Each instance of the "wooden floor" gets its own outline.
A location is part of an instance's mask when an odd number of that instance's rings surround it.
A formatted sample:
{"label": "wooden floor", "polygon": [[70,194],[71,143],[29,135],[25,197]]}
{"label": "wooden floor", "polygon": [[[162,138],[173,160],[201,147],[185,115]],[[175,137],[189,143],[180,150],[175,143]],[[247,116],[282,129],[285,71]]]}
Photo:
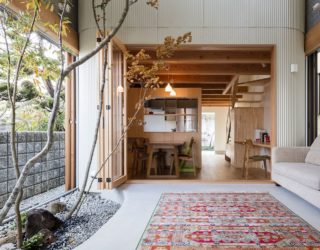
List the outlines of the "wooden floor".
{"label": "wooden floor", "polygon": [[[212,182],[229,181],[234,181],[245,180],[242,177],[242,169],[233,167],[224,159],[224,155],[220,154],[217,154],[213,151],[202,151],[202,168],[198,172],[196,177],[193,176],[193,174],[181,174],[179,180],[195,180]],[[266,179],[264,171],[262,168],[250,168],[249,171],[248,180],[270,180],[270,174]],[[145,173],[141,173],[129,179],[134,180],[138,180],[136,179],[142,180],[146,179]]]}
{"label": "wooden floor", "polygon": [[[220,154],[216,154],[215,152],[211,151],[202,151],[202,168],[198,175],[198,179],[202,180],[211,181],[215,181],[238,180],[243,180],[242,175],[242,169],[233,167],[225,160],[224,155]],[[250,168],[249,171],[248,180],[270,180],[270,175],[266,179],[264,171],[262,168]]]}

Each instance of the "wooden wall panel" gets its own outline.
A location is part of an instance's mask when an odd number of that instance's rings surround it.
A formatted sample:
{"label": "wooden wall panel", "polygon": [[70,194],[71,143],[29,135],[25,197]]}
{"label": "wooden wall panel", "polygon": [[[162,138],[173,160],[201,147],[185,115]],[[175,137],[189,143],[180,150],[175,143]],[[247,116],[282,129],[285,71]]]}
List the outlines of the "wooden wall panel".
{"label": "wooden wall panel", "polygon": [[312,53],[313,52],[317,49],[320,48],[320,23],[319,23],[316,25],[306,33],[305,42],[305,52],[307,55]]}
{"label": "wooden wall panel", "polygon": [[[232,124],[232,132],[231,134],[232,138],[232,142],[237,141],[243,141],[247,139],[252,139],[254,142],[254,135],[255,129],[264,129],[264,108],[236,108],[231,112],[233,113]],[[244,146],[236,143],[233,144],[234,150],[234,156],[231,160],[231,164],[236,167],[242,168],[243,164],[245,148]],[[255,154],[259,154],[261,149],[256,148],[250,153]],[[252,164],[252,166],[257,167],[259,166],[259,163],[255,164]]]}

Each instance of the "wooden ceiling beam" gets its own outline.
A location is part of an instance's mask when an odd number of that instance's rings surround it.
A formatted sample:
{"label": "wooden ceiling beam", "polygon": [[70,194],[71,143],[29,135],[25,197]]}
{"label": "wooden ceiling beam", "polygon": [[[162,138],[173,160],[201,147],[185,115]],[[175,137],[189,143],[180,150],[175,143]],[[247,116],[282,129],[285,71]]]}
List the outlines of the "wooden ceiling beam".
{"label": "wooden ceiling beam", "polygon": [[[232,63],[251,64],[259,63],[264,64],[271,64],[271,52],[267,51],[239,51],[233,50],[235,51],[230,50],[212,51],[181,51],[177,50],[171,58],[163,60],[168,64],[228,64]],[[153,59],[144,60],[143,63],[152,63],[156,56],[155,51],[146,51],[151,57]],[[136,49],[135,51],[130,52],[134,54],[139,53]]]}
{"label": "wooden ceiling beam", "polygon": [[202,94],[205,95],[203,94],[215,95],[219,94],[220,96],[222,94],[222,90],[212,90],[202,89]]}
{"label": "wooden ceiling beam", "polygon": [[174,76],[179,75],[195,75],[193,76],[202,75],[269,75],[271,72],[271,68],[269,64],[264,67],[260,64],[204,64],[200,65],[196,64],[175,64],[170,66],[169,70],[164,71],[160,71],[157,75],[170,75]]}
{"label": "wooden ceiling beam", "polygon": [[173,81],[174,84],[185,83],[228,83],[231,81],[232,77],[233,76],[227,75],[201,75],[197,76],[189,75],[181,75],[173,76],[169,74],[169,72],[168,71],[167,75],[162,75],[158,77],[160,77],[160,81],[167,82]]}

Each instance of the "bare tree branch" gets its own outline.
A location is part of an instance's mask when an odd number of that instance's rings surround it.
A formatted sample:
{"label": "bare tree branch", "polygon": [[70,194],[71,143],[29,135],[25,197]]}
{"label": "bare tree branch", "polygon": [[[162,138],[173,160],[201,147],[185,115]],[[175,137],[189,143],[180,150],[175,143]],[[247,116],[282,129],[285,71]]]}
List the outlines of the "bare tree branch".
{"label": "bare tree branch", "polygon": [[77,61],[71,64],[66,68],[62,70],[56,86],[53,107],[49,119],[48,123],[47,136],[47,141],[44,147],[38,154],[33,157],[29,159],[22,170],[21,174],[16,183],[16,184],[8,198],[0,213],[0,224],[2,223],[6,216],[14,201],[18,195],[20,189],[23,185],[27,178],[28,174],[31,169],[39,160],[43,155],[47,154],[51,147],[53,142],[53,132],[54,124],[59,107],[59,103],[61,87],[64,79],[77,67],[84,63],[99,52],[115,35],[118,31],[122,25],[126,17],[129,10],[129,0],[125,0],[125,6],[119,21],[117,25],[101,42],[96,48],[83,57]]}

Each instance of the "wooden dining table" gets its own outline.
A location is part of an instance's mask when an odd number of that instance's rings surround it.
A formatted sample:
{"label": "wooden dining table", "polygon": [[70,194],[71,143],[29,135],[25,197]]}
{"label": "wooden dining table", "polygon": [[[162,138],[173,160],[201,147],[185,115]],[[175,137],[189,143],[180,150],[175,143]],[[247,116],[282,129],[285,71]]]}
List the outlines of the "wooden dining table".
{"label": "wooden dining table", "polygon": [[[147,166],[147,178],[178,178],[179,176],[179,161],[178,157],[179,151],[179,146],[183,146],[183,143],[179,142],[149,142],[147,143],[148,149],[148,154],[149,154]],[[158,175],[157,172],[157,166],[155,169],[155,174],[151,176],[151,171],[153,160],[153,155],[155,151],[161,149],[166,149],[173,150],[174,159],[175,173],[176,174],[162,175]]]}

